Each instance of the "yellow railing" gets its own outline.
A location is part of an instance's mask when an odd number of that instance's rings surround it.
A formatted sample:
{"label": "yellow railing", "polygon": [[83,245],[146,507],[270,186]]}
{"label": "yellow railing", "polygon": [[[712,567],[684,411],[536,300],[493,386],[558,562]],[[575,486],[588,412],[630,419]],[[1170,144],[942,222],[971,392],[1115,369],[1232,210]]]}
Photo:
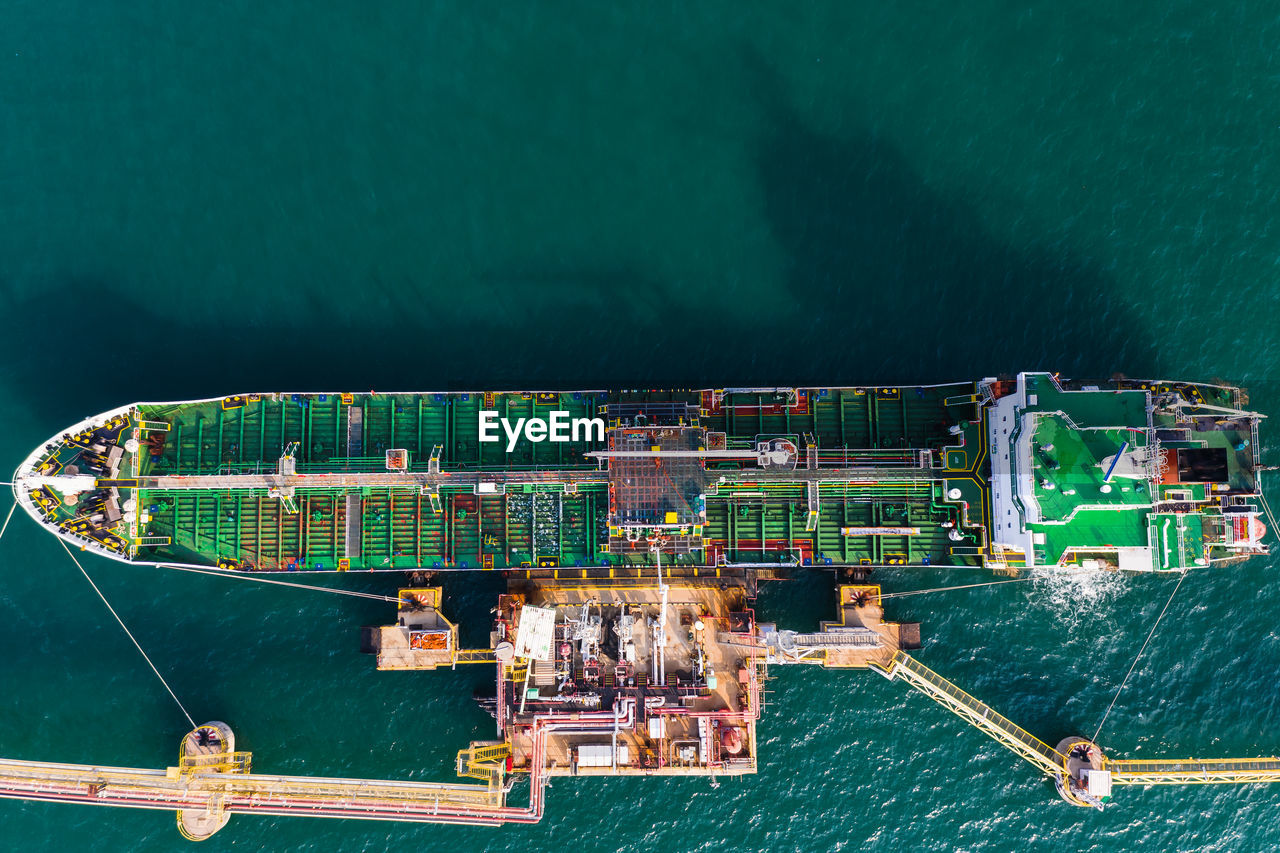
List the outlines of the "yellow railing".
{"label": "yellow railing", "polygon": [[293,801],[341,801],[358,808],[362,803],[393,802],[411,805],[493,807],[502,805],[502,793],[485,786],[462,783],[429,783],[211,772],[203,769],[184,774],[177,768],[163,770],[0,760],[0,796],[22,798],[21,792],[53,791],[110,793],[113,799],[126,799],[139,806],[159,808],[176,807],[206,799],[212,792],[241,800],[281,799]]}
{"label": "yellow railing", "polygon": [[1066,757],[1031,734],[905,653],[897,651],[887,667],[871,665],[891,678],[901,677],[917,689],[974,726],[1048,775],[1054,776],[1065,768]]}
{"label": "yellow railing", "polygon": [[454,658],[454,663],[459,664],[497,663],[496,653],[490,649],[460,649],[456,651]]}
{"label": "yellow railing", "polygon": [[457,772],[458,776],[480,779],[489,782],[491,787],[500,787],[505,771],[505,760],[511,753],[510,745],[507,741],[499,743],[473,743],[467,748],[459,751],[457,755]]}
{"label": "yellow railing", "polygon": [[1136,760],[1104,760],[1104,769],[1111,771],[1113,784],[1143,785],[1164,784],[1215,784],[1280,782],[1280,757],[1228,759]]}
{"label": "yellow railing", "polygon": [[251,752],[234,752],[209,755],[180,755],[178,768],[183,774],[198,771],[207,772],[230,773],[249,773],[251,764]]}

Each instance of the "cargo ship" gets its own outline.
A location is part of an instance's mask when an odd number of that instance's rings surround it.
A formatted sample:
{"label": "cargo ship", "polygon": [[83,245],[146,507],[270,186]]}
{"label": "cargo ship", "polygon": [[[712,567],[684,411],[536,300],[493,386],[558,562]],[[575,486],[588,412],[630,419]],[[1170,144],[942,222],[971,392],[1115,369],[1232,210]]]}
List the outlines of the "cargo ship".
{"label": "cargo ship", "polygon": [[[495,716],[497,737],[461,748],[455,770],[470,782],[432,783],[258,775],[222,721],[199,725],[181,741],[178,767],[158,770],[0,760],[0,796],[173,810],[186,838],[207,838],[235,812],[496,825],[540,820],[547,780],[564,775],[727,776],[755,773],[769,668],[789,664],[871,671],[914,688],[1030,763],[1073,805],[1103,808],[1114,785],[1280,782],[1280,758],[1123,760],[1081,736],[1040,740],[907,654],[921,646],[919,623],[890,621],[874,572],[881,567],[963,566],[1011,576],[950,589],[1023,581],[1036,570],[1177,573],[1268,553],[1256,414],[1242,389],[1216,384],[1115,379],[1102,383],[1067,381],[1046,372],[935,386],[439,393],[249,393],[198,401],[130,404],[80,422],[31,453],[13,478],[17,503],[68,548],[118,560],[274,583],[285,572],[407,572],[387,624],[363,628],[360,645],[381,670],[428,670],[478,664],[493,667],[495,693],[481,703]],[[778,625],[753,608],[759,582],[785,578],[806,567],[834,574],[835,617],[803,632]],[[505,578],[482,648],[465,648],[438,581],[440,572],[499,571]],[[528,781],[528,804],[507,803],[516,780]]]}
{"label": "cargo ship", "polygon": [[47,442],[22,463],[14,477],[16,499],[33,518],[72,545],[119,560],[248,571],[627,569],[652,564],[658,542],[672,571],[784,569],[789,566],[967,565],[1004,570],[1047,565],[1142,571],[1181,570],[1263,553],[1256,416],[1239,388],[1208,384],[1117,380],[1092,385],[1029,372],[1012,378],[923,387],[782,388],[652,391],[247,394],[197,401],[132,404],[85,420]]}

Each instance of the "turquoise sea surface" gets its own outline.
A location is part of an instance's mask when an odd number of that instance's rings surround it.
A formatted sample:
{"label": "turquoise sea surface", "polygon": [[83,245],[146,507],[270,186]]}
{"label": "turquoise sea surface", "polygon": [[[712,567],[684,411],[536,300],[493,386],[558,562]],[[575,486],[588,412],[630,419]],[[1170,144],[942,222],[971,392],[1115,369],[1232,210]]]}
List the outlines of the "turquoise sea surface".
{"label": "turquoise sea surface", "polygon": [[[0,407],[6,466],[77,419],[125,403],[259,390],[438,389],[927,383],[1046,368],[1076,377],[1153,376],[1243,383],[1258,411],[1280,416],[1280,218],[1280,16],[1274,3],[895,2],[216,2],[5,0],[0,10]],[[776,668],[763,721],[760,773],[713,787],[705,780],[555,780],[541,825],[490,829],[237,816],[201,850],[774,851],[1024,850],[1257,851],[1280,849],[1280,786],[1121,789],[1103,814],[1067,806],[1032,768],[923,697],[873,675]],[[454,750],[494,731],[470,696],[490,672],[380,673],[358,650],[358,629],[391,616],[376,602],[87,559],[85,564],[196,718],[228,720],[262,772],[450,780]],[[20,759],[165,767],[187,723],[56,542],[19,513],[0,545],[0,755]],[[899,599],[889,615],[923,622],[922,660],[1046,740],[1093,731],[1176,581],[1172,577],[1047,575],[1019,584]],[[1280,754],[1278,559],[1190,574],[1102,730],[1103,747],[1124,757]],[[186,850],[168,813],[0,801],[0,849],[16,851]],[[831,577],[808,573],[765,589],[756,611],[800,630],[834,614]],[[448,607],[480,642],[497,581],[463,576],[447,580]],[[983,580],[974,570],[881,570],[887,591]],[[393,592],[397,575],[320,579],[362,591]],[[1280,463],[1278,428],[1263,428],[1264,462]]]}

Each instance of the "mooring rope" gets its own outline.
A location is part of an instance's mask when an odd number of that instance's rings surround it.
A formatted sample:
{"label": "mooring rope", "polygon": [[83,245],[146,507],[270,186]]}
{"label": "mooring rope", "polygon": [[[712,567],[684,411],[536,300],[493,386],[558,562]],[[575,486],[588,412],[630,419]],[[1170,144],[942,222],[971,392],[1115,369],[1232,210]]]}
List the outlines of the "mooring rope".
{"label": "mooring rope", "polygon": [[0,538],[2,538],[12,518],[17,507],[16,501],[11,507],[2,526],[0,526]]}
{"label": "mooring rope", "polygon": [[1144,642],[1102,718],[1091,741],[1096,744],[1097,740],[1110,712],[1114,706],[1147,646],[1151,640],[1162,619],[1173,600],[1187,574],[1185,569],[1148,634]]}
{"label": "mooring rope", "polygon": [[188,720],[193,730],[196,726],[194,720],[188,712],[163,676],[159,671],[107,599],[63,540],[59,540],[62,546],[80,571],[129,638]]}
{"label": "mooring rope", "polygon": [[879,596],[880,599],[885,599],[930,593],[965,589],[1031,581],[1037,579],[1033,577],[1026,577],[1007,580],[995,581],[946,587],[888,593],[884,593]]}
{"label": "mooring rope", "polygon": [[395,603],[400,603],[399,597],[394,597],[370,593],[332,588],[275,580],[252,574],[239,573],[223,570],[212,570],[161,563],[156,565],[161,568],[170,569],[212,576],[254,581],[264,583],[350,596]]}
{"label": "mooring rope", "polygon": [[1259,489],[1258,497],[1261,505],[1267,518],[1269,524],[1271,524],[1273,535],[1280,535],[1280,530],[1277,530],[1276,521],[1261,489]]}

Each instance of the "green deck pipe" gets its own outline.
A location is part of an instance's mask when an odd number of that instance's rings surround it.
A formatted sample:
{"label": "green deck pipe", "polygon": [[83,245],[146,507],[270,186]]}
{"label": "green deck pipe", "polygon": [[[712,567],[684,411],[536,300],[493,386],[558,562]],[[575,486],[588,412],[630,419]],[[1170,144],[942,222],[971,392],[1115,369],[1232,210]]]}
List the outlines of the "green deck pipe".
{"label": "green deck pipe", "polygon": [[909,435],[909,424],[907,410],[906,395],[900,392],[899,396],[902,412],[902,419],[903,439],[906,445],[910,446]]}
{"label": "green deck pipe", "polygon": [[878,393],[874,391],[867,394],[868,427],[869,433],[869,442],[872,448],[879,448],[878,421],[879,421],[878,412]]}
{"label": "green deck pipe", "polygon": [[789,548],[794,544],[794,513],[789,503],[786,508],[785,516],[786,534]]}
{"label": "green deck pipe", "polygon": [[441,462],[443,467],[446,461],[451,462],[456,458],[453,446],[453,426],[455,401],[452,396],[446,399],[445,424],[445,432]]}
{"label": "green deck pipe", "polygon": [[759,528],[760,532],[761,543],[760,548],[762,556],[767,552],[766,541],[767,543],[766,517],[765,506],[763,502],[759,508],[760,520]]}
{"label": "green deck pipe", "polygon": [[303,458],[308,461],[312,461],[312,453],[311,446],[314,442],[313,438],[314,434],[314,400],[308,398],[305,413],[305,431],[302,452]]}
{"label": "green deck pipe", "polygon": [[217,464],[215,469],[220,466],[223,452],[224,426],[225,414],[220,405],[217,410],[218,424]]}
{"label": "green deck pipe", "polygon": [[416,565],[421,567],[422,563],[422,537],[423,527],[421,522],[422,516],[422,496],[420,490],[415,494],[414,501],[415,512],[414,517],[413,535],[414,545],[414,556]]}
{"label": "green deck pipe", "polygon": [[454,544],[456,536],[453,503],[453,494],[445,494],[445,508],[448,522],[447,526],[445,548],[447,564],[453,564],[455,555],[454,552]]}
{"label": "green deck pipe", "polygon": [[847,449],[848,444],[846,434],[845,397],[845,392],[841,391],[837,393],[837,400],[839,419],[839,427],[842,447]]}
{"label": "green deck pipe", "polygon": [[[884,559],[884,554],[882,537],[878,536],[872,536],[873,548],[873,559],[878,564],[882,564]],[[882,526],[883,522],[883,509],[881,504],[878,502],[872,505],[872,526]]]}
{"label": "green deck pipe", "polygon": [[[842,534],[841,539],[841,561],[847,564],[849,561],[848,548],[848,541],[849,537]],[[846,500],[841,502],[843,526],[849,527],[848,510],[848,502]]]}
{"label": "green deck pipe", "polygon": [[588,527],[586,534],[587,543],[586,547],[589,553],[590,564],[594,565],[597,561],[597,531],[599,526],[595,514],[596,510],[594,493],[589,491],[586,496],[587,511],[586,516]]}
{"label": "green deck pipe", "polygon": [[[174,474],[181,474],[182,428],[182,424],[180,420],[177,424],[176,434],[174,468]],[[176,514],[175,516],[175,529],[176,527]]]}
{"label": "green deck pipe", "polygon": [[238,463],[243,463],[244,445],[244,436],[245,420],[247,412],[247,406],[240,408],[238,422],[239,430],[239,439],[237,445]]}
{"label": "green deck pipe", "polygon": [[[284,512],[281,504],[277,501],[275,509],[277,525],[276,534],[276,566],[279,567],[283,561],[284,549],[283,520]],[[282,418],[284,409],[282,404]]]}
{"label": "green deck pipe", "polygon": [[817,523],[813,532],[813,549],[815,561],[818,557],[822,552],[821,540],[822,522],[822,508],[820,503],[818,511],[819,515]]}
{"label": "green deck pipe", "polygon": [[310,521],[310,503],[307,495],[299,495],[297,500],[299,509],[297,526],[299,539],[298,552],[301,557],[311,556],[314,563],[314,557],[310,554],[309,539],[311,534]]}
{"label": "green deck pipe", "polygon": [[203,415],[199,415],[197,422],[198,431],[196,447],[196,466],[195,473],[199,475],[202,471],[203,431],[204,420]]}
{"label": "green deck pipe", "polygon": [[737,560],[738,545],[737,522],[737,517],[736,506],[731,502],[728,508],[729,510],[728,515],[731,550],[733,554],[733,560]]}

